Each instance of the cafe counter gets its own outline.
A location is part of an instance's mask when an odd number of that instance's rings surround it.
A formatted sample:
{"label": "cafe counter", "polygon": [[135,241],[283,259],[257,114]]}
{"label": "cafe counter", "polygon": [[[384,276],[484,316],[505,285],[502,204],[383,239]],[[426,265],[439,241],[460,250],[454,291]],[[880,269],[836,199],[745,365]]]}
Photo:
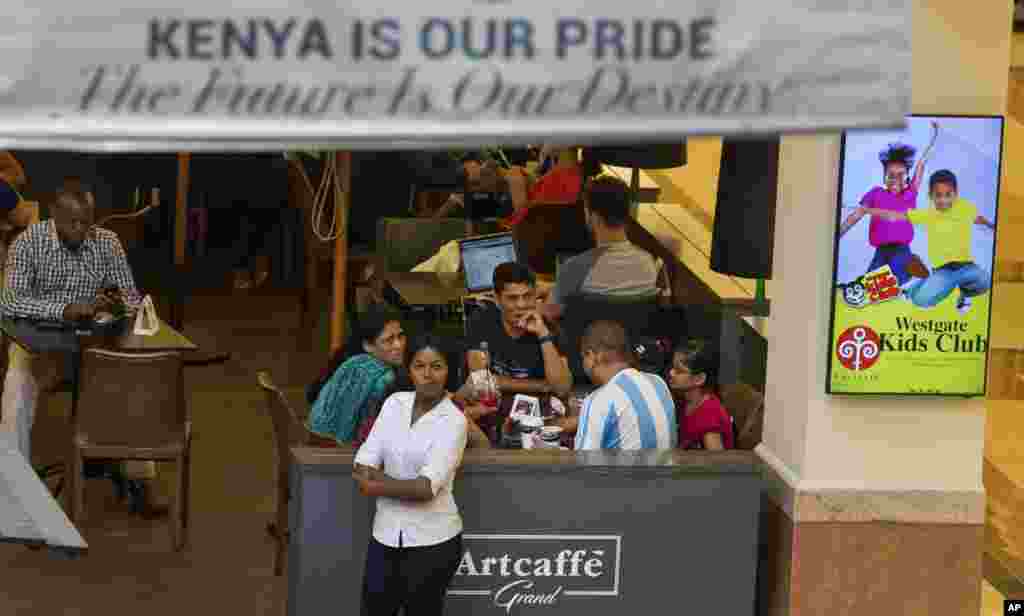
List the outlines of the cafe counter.
{"label": "cafe counter", "polygon": [[[754,610],[759,512],[762,486],[759,461],[752,452],[705,452],[695,451],[579,452],[552,450],[467,450],[453,491],[464,521],[464,556],[449,592],[446,615],[543,613],[595,616],[659,613],[752,615]],[[295,448],[293,454],[288,616],[359,614],[364,564],[374,509],[373,500],[360,494],[351,476],[354,455],[351,450]]]}

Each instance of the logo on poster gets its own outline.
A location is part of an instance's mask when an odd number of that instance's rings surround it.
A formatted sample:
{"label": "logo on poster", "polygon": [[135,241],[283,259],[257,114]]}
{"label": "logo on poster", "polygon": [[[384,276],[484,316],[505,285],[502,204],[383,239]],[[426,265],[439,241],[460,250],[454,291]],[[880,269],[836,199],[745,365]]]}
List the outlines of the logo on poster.
{"label": "logo on poster", "polygon": [[860,308],[898,298],[900,294],[900,288],[898,280],[887,264],[881,268],[871,272],[845,285],[839,285],[845,303],[854,308]]}
{"label": "logo on poster", "polygon": [[840,335],[836,343],[836,355],[842,365],[849,370],[858,371],[869,369],[877,362],[881,352],[880,337],[874,330],[869,327],[861,325],[849,328]]}
{"label": "logo on poster", "polygon": [[448,594],[452,596],[485,598],[492,607],[510,616],[516,607],[542,607],[558,605],[564,597],[618,596],[620,565],[621,535],[585,536],[561,535],[479,535],[465,534],[463,556]]}

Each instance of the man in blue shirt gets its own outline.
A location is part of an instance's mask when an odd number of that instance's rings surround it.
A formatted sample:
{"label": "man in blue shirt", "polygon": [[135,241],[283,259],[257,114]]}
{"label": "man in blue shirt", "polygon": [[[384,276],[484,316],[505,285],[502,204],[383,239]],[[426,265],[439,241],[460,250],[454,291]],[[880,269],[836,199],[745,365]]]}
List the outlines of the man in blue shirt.
{"label": "man in blue shirt", "polygon": [[619,323],[599,320],[588,327],[581,342],[584,369],[591,381],[599,387],[584,400],[579,416],[575,442],[575,450],[615,449],[620,450],[653,449],[667,449],[676,447],[678,435],[675,408],[669,388],[660,376],[639,371],[632,367],[633,355],[626,331]]}

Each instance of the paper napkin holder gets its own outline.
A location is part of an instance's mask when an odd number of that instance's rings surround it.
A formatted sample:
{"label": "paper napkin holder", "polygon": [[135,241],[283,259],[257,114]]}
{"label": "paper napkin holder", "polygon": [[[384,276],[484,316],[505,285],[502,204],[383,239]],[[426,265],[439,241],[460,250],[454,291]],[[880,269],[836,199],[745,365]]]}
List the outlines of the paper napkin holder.
{"label": "paper napkin holder", "polygon": [[137,335],[150,336],[154,335],[159,331],[160,325],[152,299],[148,294],[143,299],[139,308],[135,316],[135,321],[133,329],[133,334]]}

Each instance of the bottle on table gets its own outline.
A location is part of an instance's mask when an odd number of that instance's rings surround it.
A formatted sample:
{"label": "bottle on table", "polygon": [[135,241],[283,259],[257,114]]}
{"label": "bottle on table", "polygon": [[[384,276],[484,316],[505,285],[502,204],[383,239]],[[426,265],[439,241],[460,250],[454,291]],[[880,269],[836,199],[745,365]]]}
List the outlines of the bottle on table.
{"label": "bottle on table", "polygon": [[491,357],[488,344],[485,340],[476,350],[484,355],[484,368],[473,372],[472,377],[476,396],[479,403],[493,410],[482,426],[492,443],[498,443],[501,436],[501,427],[495,419],[494,413],[499,405],[500,401],[500,393],[491,368]]}
{"label": "bottle on table", "polygon": [[485,360],[484,367],[481,371],[476,384],[478,398],[481,404],[490,408],[495,408],[499,405],[500,393],[491,368],[491,356],[489,352],[489,344],[484,340],[480,345],[479,351],[484,355]]}

